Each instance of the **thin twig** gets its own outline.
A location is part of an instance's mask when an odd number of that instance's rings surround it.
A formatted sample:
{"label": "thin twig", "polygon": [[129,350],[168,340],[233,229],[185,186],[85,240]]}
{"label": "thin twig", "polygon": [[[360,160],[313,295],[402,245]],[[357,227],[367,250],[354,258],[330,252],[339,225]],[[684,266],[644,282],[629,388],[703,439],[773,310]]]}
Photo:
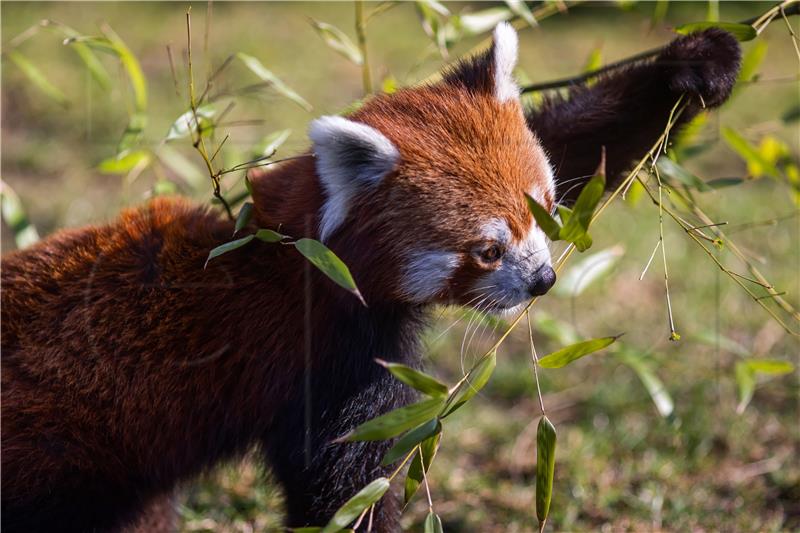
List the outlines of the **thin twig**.
{"label": "thin twig", "polygon": [[545,409],[542,396],[538,372],[538,356],[535,347],[529,310],[525,311],[526,316],[530,343],[534,377],[535,377],[536,387],[541,410],[543,417],[545,414]]}
{"label": "thin twig", "polygon": [[362,84],[365,95],[372,94],[372,80],[369,65],[366,35],[366,26],[364,14],[364,4],[363,0],[355,0],[355,27],[358,45],[362,56]]}

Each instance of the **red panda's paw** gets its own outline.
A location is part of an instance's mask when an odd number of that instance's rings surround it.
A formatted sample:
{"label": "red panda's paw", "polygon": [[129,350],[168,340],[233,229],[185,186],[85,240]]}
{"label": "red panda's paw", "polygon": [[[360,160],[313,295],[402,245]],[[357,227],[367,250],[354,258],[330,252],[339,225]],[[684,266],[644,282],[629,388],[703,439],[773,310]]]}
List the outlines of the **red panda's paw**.
{"label": "red panda's paw", "polygon": [[737,78],[740,66],[741,52],[738,41],[729,33],[716,27],[675,39],[662,53],[658,60],[669,72],[668,84],[673,92],[702,99],[706,107],[715,107],[720,105],[729,97]]}

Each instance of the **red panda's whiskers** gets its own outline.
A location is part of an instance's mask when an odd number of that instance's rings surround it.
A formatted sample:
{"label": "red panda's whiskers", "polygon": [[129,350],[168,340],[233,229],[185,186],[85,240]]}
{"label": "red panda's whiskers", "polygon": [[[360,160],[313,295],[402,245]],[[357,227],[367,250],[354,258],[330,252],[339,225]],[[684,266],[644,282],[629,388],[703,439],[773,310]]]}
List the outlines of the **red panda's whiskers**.
{"label": "red panda's whiskers", "polygon": [[471,316],[469,321],[465,330],[460,349],[460,363],[462,374],[466,371],[464,364],[465,345],[468,337],[470,328],[475,320],[480,316],[481,305],[490,298],[490,295],[484,295],[474,306],[475,309],[479,311],[479,313],[476,313]]}

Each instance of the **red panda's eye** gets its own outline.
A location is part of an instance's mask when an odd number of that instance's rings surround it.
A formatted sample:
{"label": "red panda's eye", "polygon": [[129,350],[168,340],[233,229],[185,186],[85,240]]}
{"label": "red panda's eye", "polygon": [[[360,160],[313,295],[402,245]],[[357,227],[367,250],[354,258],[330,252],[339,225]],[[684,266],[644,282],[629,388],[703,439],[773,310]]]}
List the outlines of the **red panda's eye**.
{"label": "red panda's eye", "polygon": [[497,261],[503,256],[504,250],[498,244],[493,244],[481,252],[481,259],[487,263],[493,263]]}

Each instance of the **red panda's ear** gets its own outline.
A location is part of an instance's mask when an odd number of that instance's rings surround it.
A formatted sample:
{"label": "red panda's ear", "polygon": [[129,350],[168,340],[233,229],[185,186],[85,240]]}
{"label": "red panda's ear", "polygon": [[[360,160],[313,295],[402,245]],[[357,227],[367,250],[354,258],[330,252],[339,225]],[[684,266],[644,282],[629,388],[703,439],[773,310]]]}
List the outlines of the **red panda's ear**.
{"label": "red panda's ear", "polygon": [[498,101],[503,102],[519,99],[519,89],[513,77],[513,70],[516,65],[518,53],[518,38],[516,32],[511,25],[506,22],[499,23],[493,33],[493,43],[490,49],[483,53],[460,62],[444,74],[443,82],[463,88],[470,92],[494,95]]}
{"label": "red panda's ear", "polygon": [[318,176],[326,196],[321,215],[320,228],[320,240],[325,241],[344,221],[353,199],[357,193],[379,184],[382,178],[394,169],[400,155],[393,143],[373,127],[338,116],[326,116],[312,121],[309,131],[309,136],[312,141]]}

